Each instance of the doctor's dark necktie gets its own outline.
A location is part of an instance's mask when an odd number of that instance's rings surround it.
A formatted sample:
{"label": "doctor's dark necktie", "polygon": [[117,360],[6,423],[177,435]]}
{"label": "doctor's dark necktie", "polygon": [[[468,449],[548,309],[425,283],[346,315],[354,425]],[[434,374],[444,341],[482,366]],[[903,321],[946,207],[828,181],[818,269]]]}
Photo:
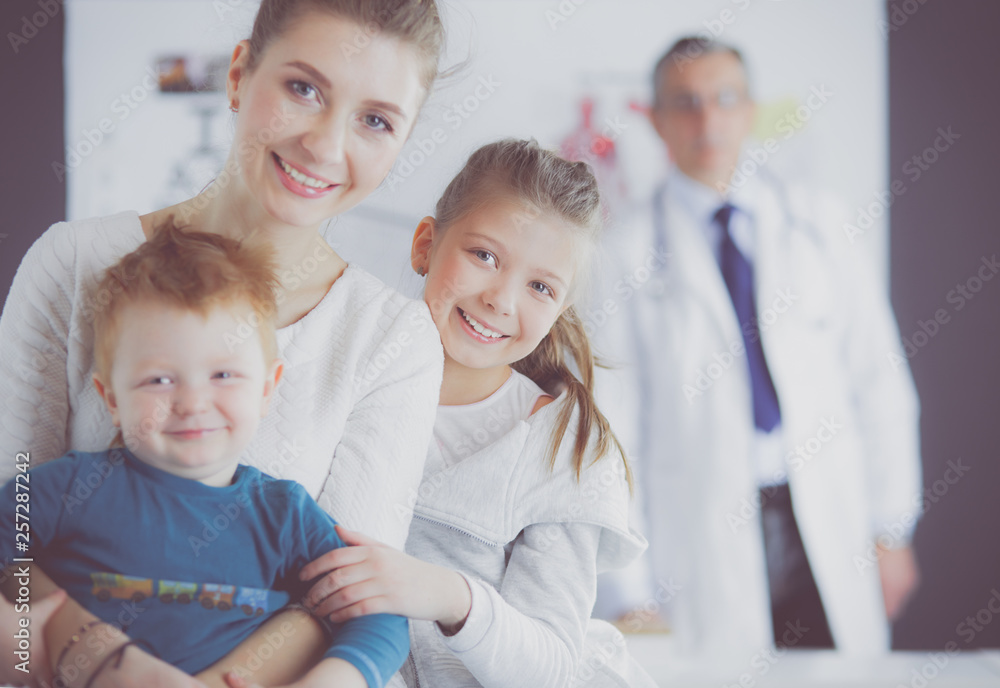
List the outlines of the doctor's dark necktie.
{"label": "doctor's dark necktie", "polygon": [[780,423],[780,412],[776,392],[769,373],[762,346],[755,304],[753,270],[752,266],[734,243],[729,226],[734,207],[725,203],[715,214],[714,221],[722,229],[722,239],[720,249],[720,264],[722,275],[732,300],[739,321],[748,360],[751,383],[755,426],[767,433]]}

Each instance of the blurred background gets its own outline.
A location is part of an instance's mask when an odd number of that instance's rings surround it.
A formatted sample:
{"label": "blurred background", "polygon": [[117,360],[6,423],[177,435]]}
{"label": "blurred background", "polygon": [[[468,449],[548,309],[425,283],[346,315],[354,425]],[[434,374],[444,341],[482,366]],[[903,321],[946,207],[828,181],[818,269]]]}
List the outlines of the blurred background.
{"label": "blurred background", "polygon": [[[411,232],[473,149],[500,136],[532,137],[594,163],[612,218],[646,196],[667,165],[663,148],[645,119],[651,68],[661,53],[681,34],[708,33],[743,50],[760,111],[755,134],[780,143],[766,165],[778,174],[835,190],[868,223],[852,245],[882,267],[903,337],[924,342],[910,361],[921,399],[924,472],[929,507],[916,532],[915,546],[923,576],[922,586],[894,630],[897,649],[937,649],[954,640],[963,648],[1000,647],[1000,618],[980,616],[971,641],[962,631],[1000,589],[1000,463],[995,458],[1000,386],[997,340],[1000,330],[1000,280],[985,283],[934,336],[913,338],[954,290],[1000,249],[1000,234],[992,205],[1000,140],[995,125],[1000,5],[976,0],[673,0],[445,0],[449,44],[445,64],[462,67],[440,83],[390,177],[368,201],[324,228],[329,241],[343,256],[413,297],[419,284],[407,266]],[[5,295],[22,255],[51,222],[134,210],[143,213],[191,197],[220,170],[230,143],[233,122],[219,78],[237,41],[247,37],[257,4],[250,0],[5,0],[0,5],[0,86],[4,102],[0,118],[4,154],[0,166],[0,295]],[[932,490],[950,461],[962,461],[971,476],[937,495]],[[949,126],[956,143],[930,160],[927,148]],[[906,188],[883,214],[885,193],[896,180]]]}

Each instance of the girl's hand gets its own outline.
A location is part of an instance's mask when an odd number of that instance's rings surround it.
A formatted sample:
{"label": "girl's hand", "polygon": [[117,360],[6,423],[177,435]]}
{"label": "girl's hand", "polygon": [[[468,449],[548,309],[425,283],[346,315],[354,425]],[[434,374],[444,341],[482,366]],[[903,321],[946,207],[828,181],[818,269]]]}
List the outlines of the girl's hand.
{"label": "girl's hand", "polygon": [[429,564],[358,533],[350,531],[338,525],[337,532],[349,547],[340,548],[323,555],[304,567],[300,573],[300,579],[309,580],[324,575],[313,586],[302,602],[316,614],[328,617],[331,622],[340,623],[359,616],[378,613],[397,614],[411,618],[437,621],[446,634],[454,634],[463,626],[471,607],[471,593],[465,579],[453,570]]}
{"label": "girl's hand", "polygon": [[43,629],[48,620],[67,598],[64,590],[59,589],[47,596],[30,604],[30,614],[23,615],[28,621],[27,631],[30,639],[30,659],[27,666],[30,673],[22,672],[14,667],[23,660],[14,653],[22,651],[15,634],[22,632],[20,617],[13,605],[0,594],[0,653],[3,657],[0,667],[0,684],[20,684],[25,683],[30,686],[52,686],[52,674],[44,636]]}

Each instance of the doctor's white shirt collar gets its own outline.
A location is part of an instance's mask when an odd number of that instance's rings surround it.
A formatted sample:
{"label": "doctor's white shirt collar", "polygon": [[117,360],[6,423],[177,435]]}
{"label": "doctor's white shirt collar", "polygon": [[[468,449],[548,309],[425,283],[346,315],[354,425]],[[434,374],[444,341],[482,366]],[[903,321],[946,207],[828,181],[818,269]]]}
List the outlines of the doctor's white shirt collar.
{"label": "doctor's white shirt collar", "polygon": [[754,254],[755,233],[754,222],[756,208],[755,199],[757,195],[754,188],[761,183],[754,177],[750,177],[745,184],[733,189],[728,197],[723,197],[718,191],[687,176],[676,167],[672,167],[668,173],[666,183],[668,192],[695,223],[706,240],[713,254],[718,262],[722,235],[721,229],[714,221],[714,216],[723,203],[730,203],[735,209],[730,220],[730,232],[737,247],[751,261]]}

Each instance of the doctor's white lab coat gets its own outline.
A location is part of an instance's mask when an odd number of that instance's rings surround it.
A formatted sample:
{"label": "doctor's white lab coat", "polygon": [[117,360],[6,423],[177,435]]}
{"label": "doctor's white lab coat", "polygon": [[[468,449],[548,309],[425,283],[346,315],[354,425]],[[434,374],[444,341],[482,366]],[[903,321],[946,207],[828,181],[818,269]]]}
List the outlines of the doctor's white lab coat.
{"label": "doctor's white lab coat", "polygon": [[[621,367],[601,374],[597,399],[625,443],[637,471],[653,589],[626,591],[633,605],[661,611],[686,651],[738,656],[772,646],[770,610],[755,471],[749,452],[754,429],[749,373],[737,318],[713,252],[700,227],[680,208],[668,182],[662,195],[662,233],[649,203],[627,221],[607,231],[603,287],[583,316],[601,354]],[[797,522],[837,649],[855,654],[887,651],[889,636],[873,540],[898,547],[907,544],[921,507],[917,397],[884,285],[874,277],[862,245],[851,243],[842,226],[846,215],[835,202],[758,176],[752,180],[755,288],[762,343],[779,400],[783,454]]]}

